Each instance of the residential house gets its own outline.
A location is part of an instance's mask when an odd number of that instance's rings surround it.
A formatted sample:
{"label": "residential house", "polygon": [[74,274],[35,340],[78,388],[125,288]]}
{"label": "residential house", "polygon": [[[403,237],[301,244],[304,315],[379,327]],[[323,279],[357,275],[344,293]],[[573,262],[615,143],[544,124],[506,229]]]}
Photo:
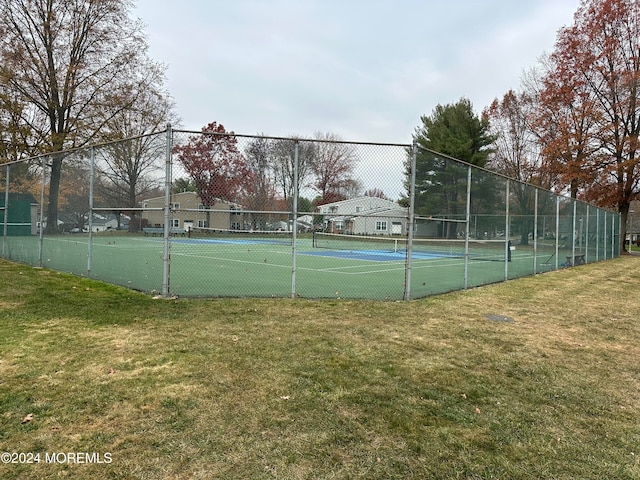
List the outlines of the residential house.
{"label": "residential house", "polygon": [[119,220],[116,214],[100,214],[94,213],[94,216],[92,220],[92,232],[100,232],[119,229],[122,230],[128,230],[130,218],[125,215],[121,215]]}
{"label": "residential house", "polygon": [[[172,214],[171,221],[171,228],[183,229],[188,231],[197,228],[206,228],[220,230],[239,230],[243,228],[243,214],[239,212],[239,206],[217,198],[212,205],[205,205],[196,192],[183,192],[172,194],[171,199]],[[143,211],[141,217],[149,227],[164,227],[164,210],[165,200],[164,196],[147,199],[142,202]]]}
{"label": "residential house", "polygon": [[361,235],[407,235],[407,228],[408,210],[393,201],[377,197],[364,196],[321,205],[317,208],[318,212],[324,216],[323,220],[324,230],[330,233],[341,233]]}

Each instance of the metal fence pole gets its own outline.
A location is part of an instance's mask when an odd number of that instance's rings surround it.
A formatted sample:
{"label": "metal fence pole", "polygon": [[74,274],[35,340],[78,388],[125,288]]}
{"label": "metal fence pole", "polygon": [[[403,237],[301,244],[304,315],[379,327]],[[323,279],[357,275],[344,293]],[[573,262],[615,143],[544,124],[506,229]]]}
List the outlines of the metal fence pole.
{"label": "metal fence pole", "polygon": [[596,262],[599,261],[600,239],[600,209],[597,209],[596,212]]}
{"label": "metal fence pole", "polygon": [[298,186],[299,178],[299,141],[296,139],[294,146],[294,183],[292,207],[293,218],[292,225],[293,230],[292,235],[292,264],[291,287],[291,298],[296,298],[296,265],[297,223],[298,207],[299,185]]}
{"label": "metal fence pole", "polygon": [[555,241],[555,269],[557,270],[559,267],[559,240],[560,218],[560,197],[556,195],[556,218]]}
{"label": "metal fence pole", "polygon": [[93,203],[94,189],[95,147],[91,147],[90,152],[90,161],[89,194],[89,217],[88,221],[89,229],[88,245],[87,260],[87,276],[91,278],[92,260],[93,224],[92,220],[93,218],[93,211],[94,201]]}
{"label": "metal fence pole", "polygon": [[539,191],[536,187],[534,190],[534,220],[533,243],[533,249],[534,253],[533,264],[533,273],[536,274],[537,272],[537,267],[538,245],[537,241],[538,237],[538,217],[539,195]]}
{"label": "metal fence pole", "polygon": [[510,251],[509,253],[510,245],[509,246],[510,231],[510,183],[509,179],[506,179],[506,192],[505,201],[506,205],[505,210],[505,245],[504,250],[505,254],[504,261],[504,277],[505,281],[508,280],[508,262]]}
{"label": "metal fence pole", "polygon": [[416,170],[417,145],[415,141],[409,151],[411,165],[410,170],[409,199],[408,221],[407,230],[407,244],[405,266],[405,281],[403,299],[408,301],[411,300],[411,280],[412,256],[414,232],[415,212],[415,192]]}
{"label": "metal fence pole", "polygon": [[43,266],[43,248],[44,226],[44,198],[46,175],[46,157],[42,157],[42,177],[40,197],[40,217],[39,238],[38,261],[38,266],[41,267]]}
{"label": "metal fence pole", "polygon": [[6,247],[8,232],[8,218],[9,210],[8,206],[9,200],[10,174],[10,165],[7,165],[6,168],[5,191],[3,211],[3,238],[2,253],[2,257],[5,257],[6,253]]}
{"label": "metal fence pole", "polygon": [[607,212],[604,212],[603,227],[604,237],[603,241],[604,259],[605,261],[607,258],[607,247],[608,249],[607,242]]}
{"label": "metal fence pole", "polygon": [[[614,258],[616,255],[616,223],[619,227],[622,224],[620,214],[612,214],[613,220],[611,220],[611,258]],[[620,243],[622,240],[620,238]],[[620,232],[620,229],[617,230]],[[628,248],[631,249],[631,247]]]}
{"label": "metal fence pole", "polygon": [[171,124],[167,124],[166,133],[165,167],[164,218],[163,243],[164,244],[163,253],[163,266],[162,289],[162,296],[167,297],[170,292],[170,259],[171,207],[171,190],[172,146],[172,129]]}
{"label": "metal fence pole", "polygon": [[468,289],[469,251],[470,221],[471,197],[471,193],[472,171],[471,166],[467,166],[467,181],[466,204],[465,231],[465,243],[464,266],[464,289]]}
{"label": "metal fence pole", "polygon": [[585,239],[585,244],[584,248],[585,258],[585,263],[589,263],[590,259],[589,258],[589,245],[590,247],[589,238],[589,225],[590,209],[587,203],[586,208],[585,220],[583,223],[586,225],[583,225],[585,234],[584,233]]}
{"label": "metal fence pole", "polygon": [[573,199],[572,226],[572,233],[571,237],[572,241],[571,258],[571,266],[575,266],[576,260],[575,261],[576,251],[576,235],[577,205],[577,201]]}

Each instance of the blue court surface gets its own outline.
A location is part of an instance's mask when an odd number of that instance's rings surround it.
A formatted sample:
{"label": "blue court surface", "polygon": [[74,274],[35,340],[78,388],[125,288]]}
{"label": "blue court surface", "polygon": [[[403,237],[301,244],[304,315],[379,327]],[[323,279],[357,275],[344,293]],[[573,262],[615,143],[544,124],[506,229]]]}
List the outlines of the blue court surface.
{"label": "blue court surface", "polygon": [[[347,251],[339,250],[324,250],[320,251],[310,251],[300,252],[305,255],[328,257],[344,259],[381,262],[398,261],[404,261],[406,258],[406,252],[398,252],[371,250],[351,250]],[[412,259],[421,260],[425,259],[452,258],[451,254],[443,254],[419,252],[412,252]]]}
{"label": "blue court surface", "polygon": [[[172,238],[170,242],[174,243],[195,245],[200,244],[219,244],[242,245],[291,245],[291,238],[283,238],[215,238]],[[164,239],[158,238],[157,240],[162,241]]]}

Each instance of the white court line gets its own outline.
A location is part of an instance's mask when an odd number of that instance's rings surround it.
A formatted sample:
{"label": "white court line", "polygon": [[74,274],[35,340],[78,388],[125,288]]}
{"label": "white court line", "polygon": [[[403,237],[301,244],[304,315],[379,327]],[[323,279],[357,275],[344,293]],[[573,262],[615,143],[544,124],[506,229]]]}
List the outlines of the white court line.
{"label": "white court line", "polygon": [[[298,266],[297,269],[306,271],[332,273],[336,273],[344,275],[366,275],[376,273],[404,270],[404,264],[396,268],[386,269],[369,270],[360,272],[352,272],[344,271],[345,268],[361,268],[364,266],[357,266],[339,267],[324,269],[302,267]],[[291,269],[291,265],[282,265],[270,263],[233,259],[228,258],[203,255],[199,254],[181,253],[176,252],[171,255],[186,257],[200,258],[218,261],[265,266]]]}
{"label": "white court line", "polygon": [[[123,250],[136,250],[149,249],[148,246],[141,245],[140,247],[134,246],[124,246],[121,244],[117,244],[114,240],[109,243],[95,242],[97,241],[92,242],[92,247],[96,247],[117,248]],[[72,239],[50,238],[45,237],[45,242],[73,243],[77,245],[88,246],[88,240],[76,239]],[[127,239],[126,241],[132,240],[137,241],[141,241],[138,239]],[[160,243],[159,247],[163,246]]]}

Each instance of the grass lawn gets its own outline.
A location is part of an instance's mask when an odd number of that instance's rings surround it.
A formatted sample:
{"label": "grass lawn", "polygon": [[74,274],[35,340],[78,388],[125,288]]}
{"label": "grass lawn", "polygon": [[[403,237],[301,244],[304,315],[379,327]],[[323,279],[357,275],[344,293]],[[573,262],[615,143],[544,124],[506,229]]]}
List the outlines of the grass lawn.
{"label": "grass lawn", "polygon": [[265,299],[165,300],[57,272],[0,261],[0,452],[16,452],[1,457],[0,479],[430,479],[640,479],[640,255],[623,258],[412,302]]}

